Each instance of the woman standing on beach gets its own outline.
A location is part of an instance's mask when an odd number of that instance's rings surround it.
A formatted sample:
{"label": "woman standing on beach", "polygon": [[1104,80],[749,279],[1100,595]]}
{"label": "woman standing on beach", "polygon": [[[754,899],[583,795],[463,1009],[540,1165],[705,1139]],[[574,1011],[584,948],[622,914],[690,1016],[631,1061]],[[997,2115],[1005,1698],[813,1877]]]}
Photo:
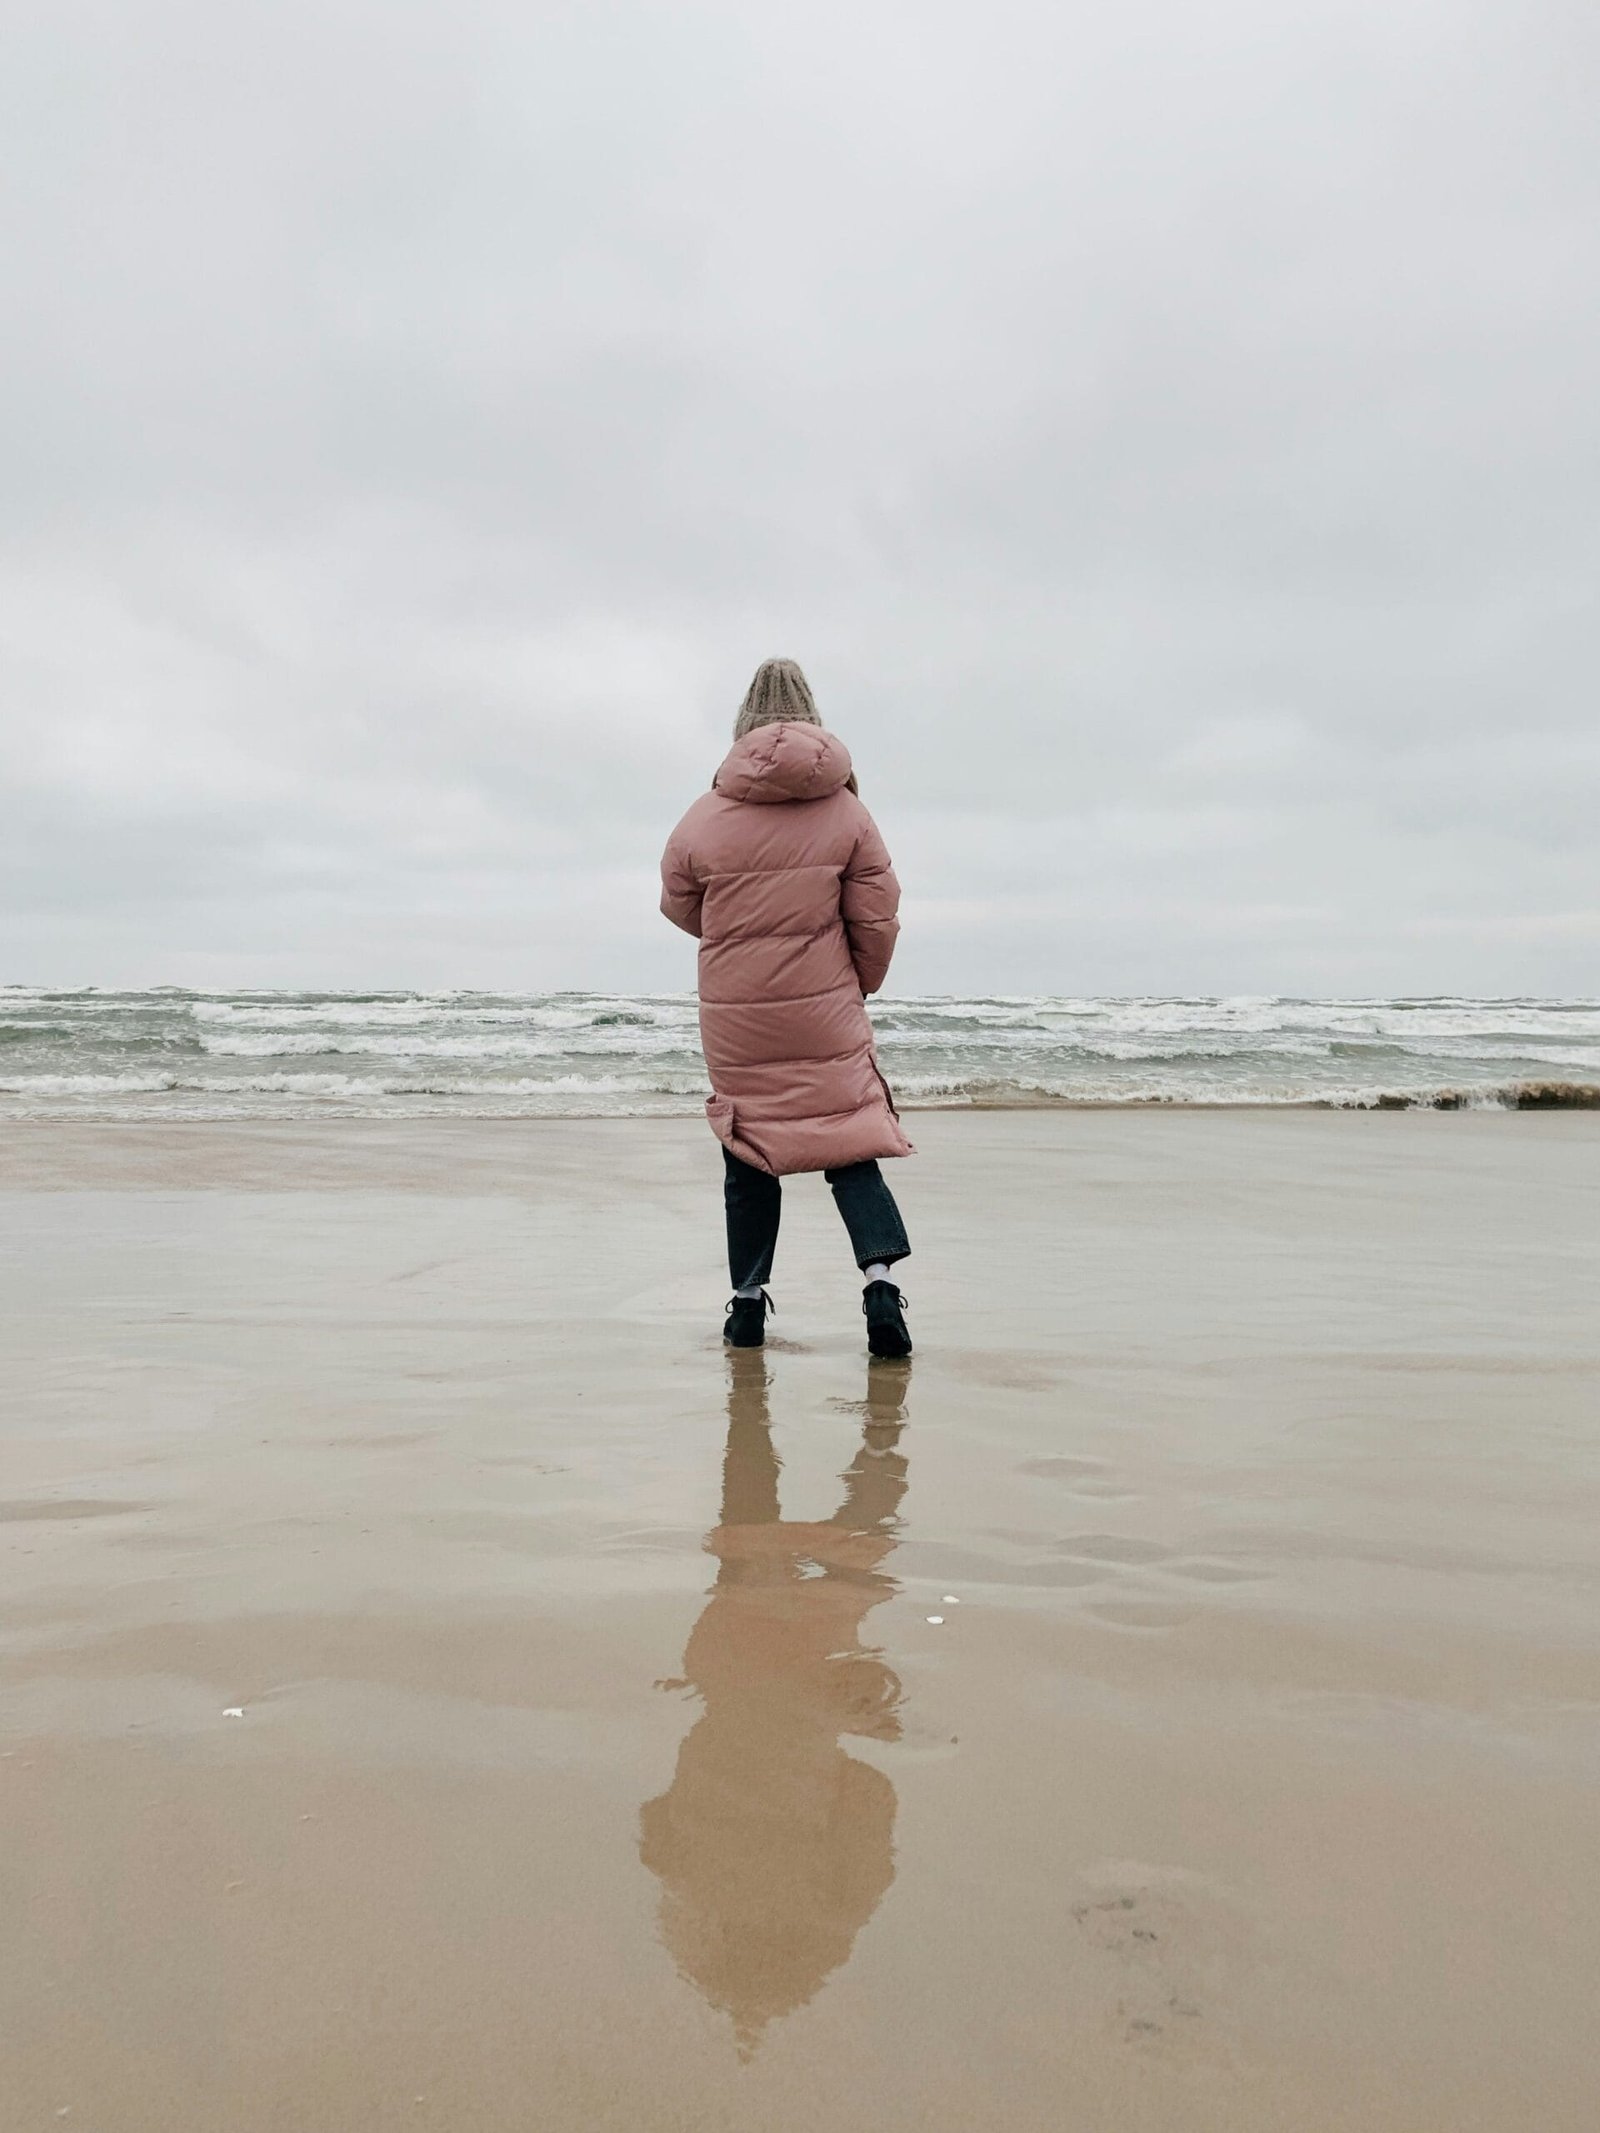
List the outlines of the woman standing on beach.
{"label": "woman standing on beach", "polygon": [[883,985],[897,935],[899,890],[882,838],[859,798],[845,744],[822,727],[806,677],[793,661],[774,658],[758,668],[734,725],[734,744],[712,783],[671,835],[662,863],[662,911],[699,941],[700,1025],[712,1087],[707,1117],[723,1147],[730,1274],[734,1287],[723,1337],[736,1348],[762,1345],[781,1206],[781,1176],[821,1169],[832,1189],[862,1274],[869,1349],[880,1357],[910,1354],[903,1297],[889,1278],[890,1267],[910,1253],[904,1226],[877,1159],[912,1153],[878,1063],[864,997]]}

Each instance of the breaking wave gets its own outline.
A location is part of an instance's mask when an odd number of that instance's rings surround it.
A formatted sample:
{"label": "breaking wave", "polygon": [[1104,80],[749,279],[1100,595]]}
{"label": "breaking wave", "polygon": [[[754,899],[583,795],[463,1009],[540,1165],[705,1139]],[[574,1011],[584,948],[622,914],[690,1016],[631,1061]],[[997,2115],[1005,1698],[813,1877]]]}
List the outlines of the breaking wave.
{"label": "breaking wave", "polygon": [[[0,987],[0,1115],[27,1116],[238,1118],[343,1115],[571,1116],[692,1114],[708,1092],[692,996],[620,993],[111,991]],[[1600,1108],[1600,999],[1355,999],[1023,996],[895,997],[871,1004],[883,1067],[903,1107],[1168,1106],[1532,1111]]]}

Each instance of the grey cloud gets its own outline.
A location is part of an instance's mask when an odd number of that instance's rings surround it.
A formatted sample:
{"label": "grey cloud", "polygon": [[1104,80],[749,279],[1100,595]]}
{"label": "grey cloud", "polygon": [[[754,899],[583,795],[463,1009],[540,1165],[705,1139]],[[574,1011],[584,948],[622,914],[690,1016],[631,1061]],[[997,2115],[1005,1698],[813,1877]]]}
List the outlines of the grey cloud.
{"label": "grey cloud", "polygon": [[684,984],[690,965],[655,917],[649,876],[664,831],[711,771],[749,666],[772,649],[802,656],[858,760],[911,892],[904,984],[1214,989],[1597,989],[1595,575],[1600,559],[1600,287],[1593,19],[1567,5],[1401,4],[886,7],[365,2],[44,6],[21,9],[0,98],[10,169],[0,406],[0,778],[15,819],[1,955],[15,974],[73,979]]}

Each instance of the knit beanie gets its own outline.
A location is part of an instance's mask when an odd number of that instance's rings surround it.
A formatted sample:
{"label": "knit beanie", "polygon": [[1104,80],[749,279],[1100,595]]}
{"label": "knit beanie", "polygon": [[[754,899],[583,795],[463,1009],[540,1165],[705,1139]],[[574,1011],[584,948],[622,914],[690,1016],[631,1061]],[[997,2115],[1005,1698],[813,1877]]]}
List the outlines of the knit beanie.
{"label": "knit beanie", "polygon": [[817,726],[822,724],[807,679],[797,662],[783,658],[766,659],[756,671],[733,726],[735,740],[760,727],[783,722],[804,723]]}

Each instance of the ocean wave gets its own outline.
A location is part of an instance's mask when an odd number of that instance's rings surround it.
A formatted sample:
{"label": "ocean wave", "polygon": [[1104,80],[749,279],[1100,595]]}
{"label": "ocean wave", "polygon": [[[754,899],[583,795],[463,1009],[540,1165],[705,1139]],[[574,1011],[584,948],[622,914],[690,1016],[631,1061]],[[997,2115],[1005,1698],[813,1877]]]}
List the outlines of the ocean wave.
{"label": "ocean wave", "polygon": [[11,1096],[79,1097],[161,1093],[181,1086],[175,1076],[128,1073],[91,1073],[75,1074],[41,1073],[24,1076],[14,1076],[0,1082],[0,1095]]}
{"label": "ocean wave", "polygon": [[598,996],[586,1003],[532,997],[520,1001],[422,997],[362,1002],[308,998],[277,1001],[269,1005],[218,1000],[197,1000],[187,1010],[197,1022],[272,1029],[414,1029],[422,1032],[442,1025],[514,1025],[542,1031],[560,1032],[595,1027],[694,1027],[698,1016],[693,997],[641,1000],[626,996]]}
{"label": "ocean wave", "polygon": [[943,1081],[931,1076],[916,1086],[897,1084],[897,1098],[905,1110],[951,1102],[974,1108],[1046,1108],[1050,1109],[1152,1107],[1223,1109],[1277,1108],[1355,1110],[1508,1110],[1600,1109],[1600,1083],[1523,1080],[1496,1085],[1399,1089],[1364,1087],[1321,1089],[1310,1087],[1273,1088],[1243,1084],[1226,1088],[1201,1088],[1180,1084],[1106,1084],[1065,1089],[1035,1083]]}
{"label": "ocean wave", "polygon": [[1444,1088],[1426,1092],[1361,1092],[1347,1096],[1334,1095],[1315,1099],[1320,1107],[1339,1108],[1462,1110],[1467,1109],[1537,1110],[1600,1109],[1600,1083],[1578,1083],[1567,1081],[1522,1080],[1491,1087]]}
{"label": "ocean wave", "polygon": [[970,1002],[894,999],[875,1011],[882,1026],[909,1031],[936,1027],[1005,1028],[1092,1024],[1116,1035],[1175,1035],[1206,1033],[1235,1037],[1300,1034],[1414,1038],[1420,1036],[1476,1037],[1520,1034],[1600,1038],[1600,1001],[1449,1001],[1406,1003],[1374,1000],[1309,1001],[1252,997],[1214,1000],[1125,998],[1089,999],[1041,998],[1028,1002]]}
{"label": "ocean wave", "polygon": [[272,1032],[200,1036],[200,1047],[208,1056],[245,1058],[351,1056],[493,1062],[572,1057],[659,1056],[684,1053],[684,1032],[616,1029],[572,1032],[566,1036],[506,1033],[495,1036],[452,1034],[402,1036],[388,1033]]}
{"label": "ocean wave", "polygon": [[[286,993],[257,989],[126,992],[15,986],[0,989],[0,1108],[7,1114],[274,1117],[368,1110],[380,1115],[586,1115],[695,1110],[707,1087],[692,995],[632,992],[511,994],[461,990]],[[1600,1000],[1344,999],[1057,996],[895,996],[870,1003],[885,1073],[906,1105],[1317,1105],[1333,1108],[1589,1108],[1600,1077]]]}
{"label": "ocean wave", "polygon": [[379,1077],[326,1073],[281,1072],[249,1076],[192,1076],[131,1072],[119,1073],[41,1074],[0,1080],[0,1096],[78,1098],[165,1094],[203,1094],[224,1096],[279,1095],[320,1099],[352,1097],[485,1097],[508,1098],[542,1095],[648,1095],[700,1097],[709,1090],[703,1074],[633,1076],[573,1074],[508,1079]]}

